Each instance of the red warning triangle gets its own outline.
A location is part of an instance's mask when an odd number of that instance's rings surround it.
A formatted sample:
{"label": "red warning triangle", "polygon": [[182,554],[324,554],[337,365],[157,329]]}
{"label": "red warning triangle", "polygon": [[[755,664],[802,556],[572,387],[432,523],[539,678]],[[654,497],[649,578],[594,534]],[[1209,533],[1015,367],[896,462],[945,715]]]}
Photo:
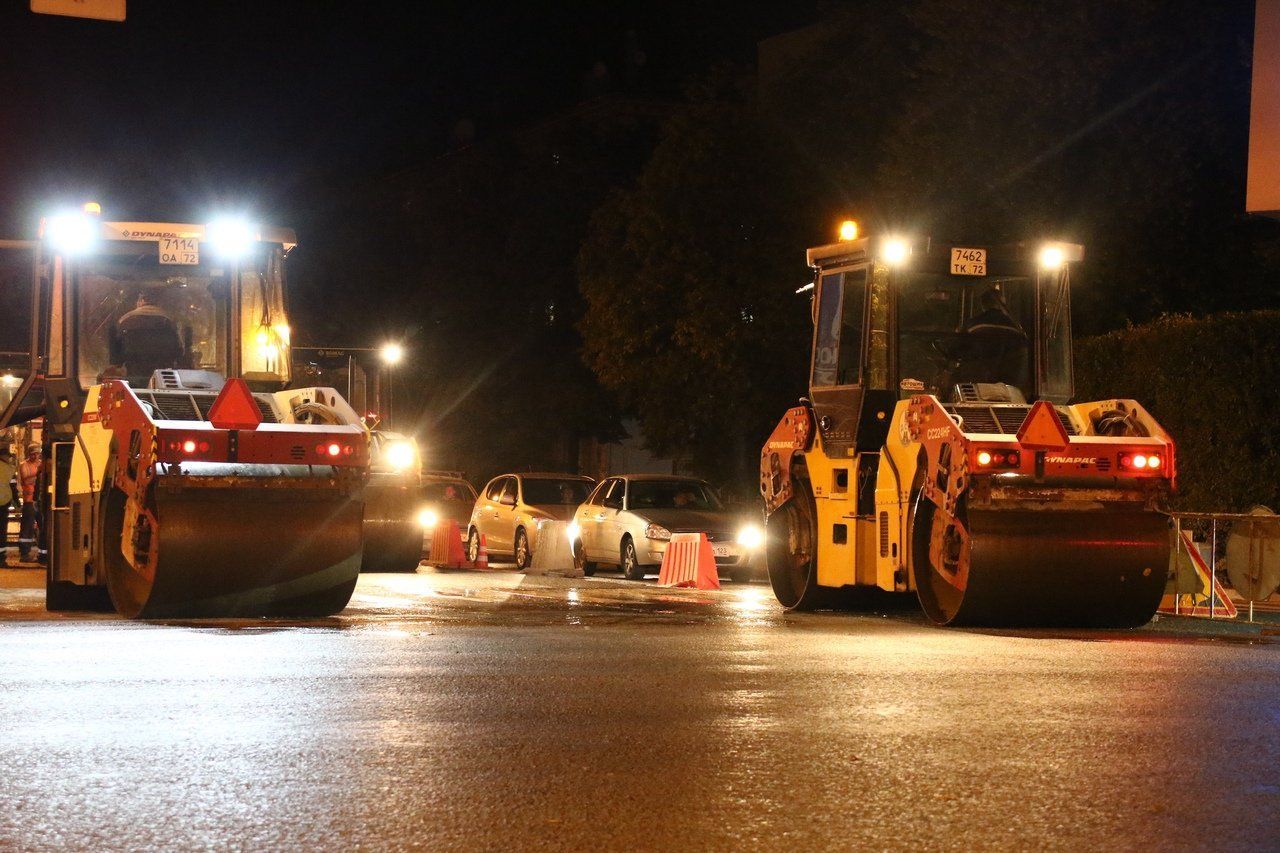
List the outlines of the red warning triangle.
{"label": "red warning triangle", "polygon": [[1042,400],[1035,403],[1019,428],[1016,435],[1019,444],[1026,450],[1058,451],[1065,450],[1069,444],[1069,437],[1059,415],[1051,403]]}
{"label": "red warning triangle", "polygon": [[232,378],[227,382],[210,409],[208,418],[214,427],[220,429],[255,429],[262,422],[262,414],[246,382],[241,378]]}

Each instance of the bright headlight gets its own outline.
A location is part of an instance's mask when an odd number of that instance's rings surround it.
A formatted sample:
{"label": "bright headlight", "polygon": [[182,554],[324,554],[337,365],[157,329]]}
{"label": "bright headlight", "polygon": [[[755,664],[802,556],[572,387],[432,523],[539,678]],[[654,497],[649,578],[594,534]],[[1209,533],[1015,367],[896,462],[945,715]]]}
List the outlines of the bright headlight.
{"label": "bright headlight", "polygon": [[386,449],[386,458],[389,465],[397,471],[405,471],[414,465],[416,457],[415,449],[410,442],[398,441],[389,444]]}
{"label": "bright headlight", "polygon": [[256,238],[254,230],[247,221],[236,219],[219,219],[207,224],[205,231],[205,239],[215,254],[223,258],[232,260],[245,257]]}
{"label": "bright headlight", "polygon": [[750,524],[742,526],[737,535],[737,543],[741,546],[748,549],[755,549],[760,547],[764,542],[765,538],[764,531],[757,525]]}
{"label": "bright headlight", "polygon": [[1038,255],[1038,262],[1041,267],[1046,270],[1055,270],[1061,268],[1065,260],[1065,253],[1061,247],[1052,244],[1048,244],[1042,247]]}
{"label": "bright headlight", "polygon": [[671,538],[671,531],[660,525],[651,523],[647,525],[644,534],[646,538],[661,541],[669,541]]}
{"label": "bright headlight", "polygon": [[438,514],[433,510],[429,508],[423,508],[418,512],[417,519],[420,526],[425,529],[433,529],[437,524],[439,520]]}
{"label": "bright headlight", "polygon": [[568,539],[571,544],[577,541],[580,535],[581,531],[579,524],[575,521],[568,523],[566,530],[566,534]]}
{"label": "bright headlight", "polygon": [[910,253],[910,246],[905,240],[898,238],[887,238],[881,245],[881,258],[887,265],[896,266],[903,264],[907,259]]}
{"label": "bright headlight", "polygon": [[45,238],[59,251],[66,254],[74,254],[86,251],[95,242],[96,232],[95,221],[80,212],[50,217],[45,222]]}

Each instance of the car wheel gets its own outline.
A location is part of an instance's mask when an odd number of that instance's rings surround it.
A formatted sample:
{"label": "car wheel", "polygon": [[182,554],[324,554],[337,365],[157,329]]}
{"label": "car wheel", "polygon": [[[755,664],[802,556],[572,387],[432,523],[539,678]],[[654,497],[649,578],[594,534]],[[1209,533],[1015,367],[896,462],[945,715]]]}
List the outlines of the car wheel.
{"label": "car wheel", "polygon": [[473,527],[469,530],[467,546],[467,558],[470,562],[475,563],[479,557],[480,537],[477,529]]}
{"label": "car wheel", "polygon": [[577,540],[573,543],[572,550],[573,556],[576,569],[580,570],[584,576],[589,577],[594,575],[598,569],[598,564],[594,562],[586,560],[583,547],[581,540]]}
{"label": "car wheel", "polygon": [[628,537],[623,540],[621,548],[621,568],[626,578],[633,580],[643,580],[645,576],[645,568],[641,566],[632,540]]}
{"label": "car wheel", "polygon": [[514,550],[514,557],[518,569],[525,570],[530,567],[532,554],[530,549],[526,532],[522,527],[516,531]]}

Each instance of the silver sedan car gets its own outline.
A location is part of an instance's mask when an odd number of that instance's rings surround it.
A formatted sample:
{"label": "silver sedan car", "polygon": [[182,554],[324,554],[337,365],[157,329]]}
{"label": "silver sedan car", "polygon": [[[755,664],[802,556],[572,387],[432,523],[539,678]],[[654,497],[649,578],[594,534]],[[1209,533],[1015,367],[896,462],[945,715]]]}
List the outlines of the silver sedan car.
{"label": "silver sedan car", "polygon": [[589,576],[601,565],[617,565],[629,579],[638,579],[658,571],[672,533],[706,532],[719,568],[736,581],[750,580],[763,566],[764,532],[759,525],[725,509],[713,489],[704,481],[695,478],[664,475],[628,475],[605,478],[578,508],[569,531],[576,563]]}

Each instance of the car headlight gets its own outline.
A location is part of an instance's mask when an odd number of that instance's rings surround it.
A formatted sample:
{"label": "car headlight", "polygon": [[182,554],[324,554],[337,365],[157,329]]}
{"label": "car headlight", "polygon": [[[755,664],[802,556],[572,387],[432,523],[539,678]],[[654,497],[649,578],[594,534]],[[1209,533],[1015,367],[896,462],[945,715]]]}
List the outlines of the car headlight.
{"label": "car headlight", "polygon": [[763,530],[758,526],[751,523],[740,528],[737,535],[737,544],[747,549],[755,549],[760,547],[765,542],[765,535]]}
{"label": "car headlight", "polygon": [[575,521],[568,523],[566,530],[566,534],[568,539],[571,544],[577,541],[580,535],[581,531],[580,525]]}
{"label": "car headlight", "polygon": [[402,441],[389,443],[385,451],[388,464],[396,471],[403,471],[412,467],[416,459],[416,452],[414,447],[410,442]]}
{"label": "car headlight", "polygon": [[429,508],[423,508],[418,512],[417,519],[419,525],[425,529],[433,529],[437,524],[439,520],[438,514],[433,510]]}
{"label": "car headlight", "polygon": [[647,525],[644,534],[646,538],[661,541],[669,541],[671,538],[671,531],[660,525],[651,523]]}

